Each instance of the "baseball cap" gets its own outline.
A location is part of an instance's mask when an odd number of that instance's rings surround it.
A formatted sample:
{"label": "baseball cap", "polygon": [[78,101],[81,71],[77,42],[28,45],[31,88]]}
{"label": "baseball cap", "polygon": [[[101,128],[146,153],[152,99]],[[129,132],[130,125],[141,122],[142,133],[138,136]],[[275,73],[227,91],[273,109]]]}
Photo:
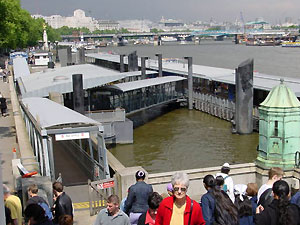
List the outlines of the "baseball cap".
{"label": "baseball cap", "polygon": [[222,167],[230,168],[230,167],[229,163],[224,163]]}

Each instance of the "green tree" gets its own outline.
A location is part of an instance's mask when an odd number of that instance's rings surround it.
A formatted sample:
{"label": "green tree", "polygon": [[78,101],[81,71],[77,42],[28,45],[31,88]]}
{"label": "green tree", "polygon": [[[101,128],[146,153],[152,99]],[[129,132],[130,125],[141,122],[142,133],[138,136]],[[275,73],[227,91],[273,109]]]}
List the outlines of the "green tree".
{"label": "green tree", "polygon": [[[33,46],[37,44],[39,40],[42,40],[43,34],[43,24],[46,22],[42,19],[35,19],[31,17],[27,10],[22,9],[19,0],[0,0],[0,49],[13,49],[24,48],[29,46]],[[50,41],[59,40],[60,35],[56,34],[53,29],[48,26],[47,28],[48,36]]]}

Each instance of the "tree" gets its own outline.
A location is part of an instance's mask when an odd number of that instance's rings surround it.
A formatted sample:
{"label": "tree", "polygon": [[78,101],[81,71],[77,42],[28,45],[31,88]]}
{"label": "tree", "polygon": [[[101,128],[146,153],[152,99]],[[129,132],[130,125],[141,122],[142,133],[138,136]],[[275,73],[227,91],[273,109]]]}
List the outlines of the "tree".
{"label": "tree", "polygon": [[[0,0],[0,49],[14,49],[23,48],[36,45],[38,42],[38,40],[42,40],[43,34],[43,24],[46,22],[42,19],[35,19],[30,16],[29,12],[21,8],[20,1],[18,0]],[[50,41],[58,40],[60,38],[48,25],[47,29],[48,35]]]}

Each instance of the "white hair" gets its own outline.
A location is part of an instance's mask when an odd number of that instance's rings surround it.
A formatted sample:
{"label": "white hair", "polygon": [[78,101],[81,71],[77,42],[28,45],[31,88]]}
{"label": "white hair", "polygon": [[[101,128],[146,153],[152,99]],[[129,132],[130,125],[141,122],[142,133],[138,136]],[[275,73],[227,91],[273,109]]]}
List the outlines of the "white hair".
{"label": "white hair", "polygon": [[171,182],[174,188],[174,185],[179,184],[181,184],[187,187],[188,189],[189,185],[189,179],[187,174],[183,172],[176,172],[173,176],[172,175]]}
{"label": "white hair", "polygon": [[5,194],[10,193],[10,189],[4,184],[3,185],[3,194]]}

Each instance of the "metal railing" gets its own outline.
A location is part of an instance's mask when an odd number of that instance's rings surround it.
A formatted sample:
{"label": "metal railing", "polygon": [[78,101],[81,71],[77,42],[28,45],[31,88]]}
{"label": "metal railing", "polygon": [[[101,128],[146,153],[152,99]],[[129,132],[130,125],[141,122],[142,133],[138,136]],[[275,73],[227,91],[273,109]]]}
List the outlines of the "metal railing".
{"label": "metal railing", "polygon": [[295,167],[300,168],[300,151],[297,151],[295,154]]}
{"label": "metal railing", "polygon": [[235,112],[235,103],[226,99],[220,98],[216,96],[213,95],[196,92],[193,93],[194,105],[195,109],[202,111],[225,120],[229,121],[232,119]]}
{"label": "metal railing", "polygon": [[117,194],[118,192],[117,187],[117,182],[115,178],[110,178],[108,179],[107,179],[95,181],[88,180],[89,205],[90,215],[91,216],[92,216],[98,213],[101,209],[105,208],[107,200],[108,197],[113,194]]}

